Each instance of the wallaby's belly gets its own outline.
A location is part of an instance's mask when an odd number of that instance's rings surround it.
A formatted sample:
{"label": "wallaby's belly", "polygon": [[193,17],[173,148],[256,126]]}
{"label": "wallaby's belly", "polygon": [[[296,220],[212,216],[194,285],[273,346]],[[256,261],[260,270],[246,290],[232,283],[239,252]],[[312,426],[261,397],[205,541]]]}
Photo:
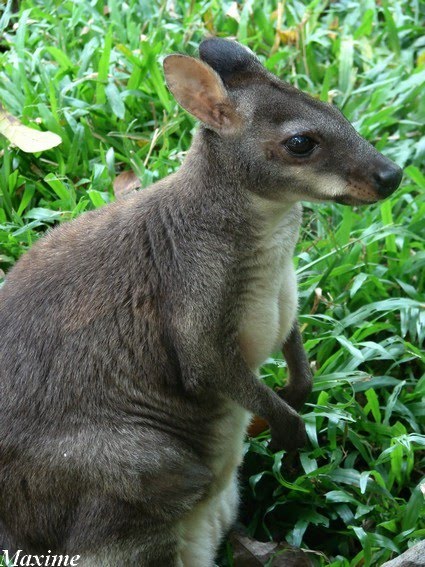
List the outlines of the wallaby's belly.
{"label": "wallaby's belly", "polygon": [[247,363],[253,370],[257,370],[272,352],[280,348],[282,342],[289,332],[296,315],[297,305],[297,291],[295,274],[291,258],[273,257],[265,256],[264,260],[255,266],[241,307],[242,316],[239,328],[239,338],[241,350]]}

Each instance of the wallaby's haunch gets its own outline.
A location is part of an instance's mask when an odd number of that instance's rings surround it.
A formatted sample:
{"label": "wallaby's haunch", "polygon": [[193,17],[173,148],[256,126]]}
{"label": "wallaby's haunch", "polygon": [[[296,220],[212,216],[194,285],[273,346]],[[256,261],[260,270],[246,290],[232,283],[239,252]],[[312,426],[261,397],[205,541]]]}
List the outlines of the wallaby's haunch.
{"label": "wallaby's haunch", "polygon": [[[301,200],[338,202],[351,205],[372,203],[391,194],[400,183],[401,170],[360,137],[339,111],[295,89],[269,73],[249,50],[229,40],[209,39],[200,44],[200,59],[174,54],[164,60],[166,82],[179,103],[203,123],[180,170],[130,198],[89,213],[50,232],[23,256],[9,275],[0,296],[0,544],[10,554],[20,549],[30,554],[60,553],[81,556],[78,566],[161,566],[212,567],[220,539],[235,518],[238,504],[237,473],[245,430],[252,412],[270,423],[273,447],[292,450],[305,444],[305,427],[297,412],[311,390],[311,376],[296,324],[297,290],[292,258],[301,220]],[[258,367],[282,343],[291,376],[281,397],[257,379]]]}

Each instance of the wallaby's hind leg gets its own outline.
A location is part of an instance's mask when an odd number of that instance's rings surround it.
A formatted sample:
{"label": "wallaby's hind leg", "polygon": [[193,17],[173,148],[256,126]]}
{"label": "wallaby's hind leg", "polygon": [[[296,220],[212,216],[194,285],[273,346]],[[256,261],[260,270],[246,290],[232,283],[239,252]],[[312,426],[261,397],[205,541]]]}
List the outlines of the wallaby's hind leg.
{"label": "wallaby's hind leg", "polygon": [[237,468],[234,472],[225,488],[219,493],[199,503],[183,522],[183,545],[181,553],[182,565],[186,567],[213,567],[215,558],[219,547],[223,539],[235,520],[237,515],[239,499],[237,483]]}
{"label": "wallaby's hind leg", "polygon": [[[180,521],[209,491],[213,476],[210,470],[189,447],[167,434],[145,428],[139,436],[131,431],[126,435],[110,433],[107,441],[101,429],[93,443],[78,444],[76,435],[74,445],[75,461],[66,469],[54,464],[44,470],[44,484],[38,479],[36,467],[28,463],[20,468],[12,465],[0,466],[0,487],[4,478],[10,478],[8,488],[0,496],[0,541],[6,550],[21,549],[30,554],[46,554],[48,549],[61,553],[95,558],[102,553],[105,561],[112,552],[107,548],[111,546],[117,557],[117,542],[125,542],[131,556],[149,557],[152,551],[156,560],[164,543],[164,552],[168,556],[173,547]],[[26,477],[32,481],[25,484],[23,491],[21,479]],[[145,565],[138,558],[134,565]],[[93,454],[97,455],[96,459],[86,459]],[[85,449],[90,446],[92,453]],[[83,449],[78,453],[81,444]]]}
{"label": "wallaby's hind leg", "polygon": [[78,567],[183,567],[178,553],[180,544],[180,526],[173,518],[167,521],[150,516],[149,509],[141,510],[139,505],[113,500],[100,500],[96,499],[81,507],[76,518],[76,522],[68,538],[65,546],[67,555],[72,556],[79,555]]}
{"label": "wallaby's hind leg", "polygon": [[[11,545],[11,541],[7,535],[6,536],[6,531],[0,519],[0,559],[3,550],[8,550],[9,554],[9,557],[12,557],[17,550]],[[2,565],[1,561],[0,560],[0,565]]]}
{"label": "wallaby's hind leg", "polygon": [[162,551],[156,550],[156,555],[150,554],[144,549],[139,546],[132,540],[123,540],[115,546],[108,546],[91,554],[83,554],[78,562],[78,567],[186,567],[182,562],[178,555],[176,547]]}

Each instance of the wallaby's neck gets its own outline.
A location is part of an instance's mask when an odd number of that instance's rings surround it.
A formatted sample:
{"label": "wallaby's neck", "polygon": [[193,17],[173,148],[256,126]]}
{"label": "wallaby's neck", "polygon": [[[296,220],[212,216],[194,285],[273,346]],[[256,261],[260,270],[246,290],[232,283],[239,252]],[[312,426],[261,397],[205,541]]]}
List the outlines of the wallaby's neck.
{"label": "wallaby's neck", "polygon": [[229,139],[222,140],[216,133],[201,126],[194,136],[192,143],[185,160],[182,165],[179,171],[180,175],[186,176],[192,179],[196,176],[198,183],[209,185],[216,185],[215,189],[218,191],[222,190],[228,192],[231,186],[233,191],[231,192],[249,190],[247,173],[237,156],[237,143]]}
{"label": "wallaby's neck", "polygon": [[301,207],[299,203],[289,203],[272,201],[261,196],[266,181],[252,163],[241,155],[237,140],[220,138],[215,132],[201,127],[195,135],[190,149],[177,175],[185,191],[195,192],[195,196],[201,195],[203,200],[222,204],[222,210],[233,216],[238,212],[245,217],[249,216],[256,228],[267,226],[267,231],[272,231],[289,217],[290,223],[294,215],[298,218]]}

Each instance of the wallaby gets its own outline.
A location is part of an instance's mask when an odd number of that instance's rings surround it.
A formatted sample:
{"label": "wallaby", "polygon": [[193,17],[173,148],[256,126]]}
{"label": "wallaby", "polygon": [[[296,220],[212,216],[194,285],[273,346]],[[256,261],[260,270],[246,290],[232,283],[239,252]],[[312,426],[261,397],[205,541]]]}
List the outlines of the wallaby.
{"label": "wallaby", "polygon": [[[164,59],[165,80],[179,104],[202,122],[181,169],[149,188],[57,227],[38,241],[10,272],[0,294],[0,544],[9,553],[80,555],[78,566],[211,567],[223,535],[235,519],[238,506],[237,469],[241,462],[244,436],[251,414],[262,416],[270,425],[273,449],[295,450],[306,443],[305,425],[297,413],[311,390],[311,375],[297,325],[297,287],[292,258],[301,220],[301,201],[332,201],[352,205],[371,204],[391,194],[399,186],[402,170],[362,139],[337,109],[308,96],[268,72],[252,52],[232,40],[209,38],[200,45],[200,59],[174,54]],[[258,379],[258,368],[282,343],[290,377],[280,396]]]}

